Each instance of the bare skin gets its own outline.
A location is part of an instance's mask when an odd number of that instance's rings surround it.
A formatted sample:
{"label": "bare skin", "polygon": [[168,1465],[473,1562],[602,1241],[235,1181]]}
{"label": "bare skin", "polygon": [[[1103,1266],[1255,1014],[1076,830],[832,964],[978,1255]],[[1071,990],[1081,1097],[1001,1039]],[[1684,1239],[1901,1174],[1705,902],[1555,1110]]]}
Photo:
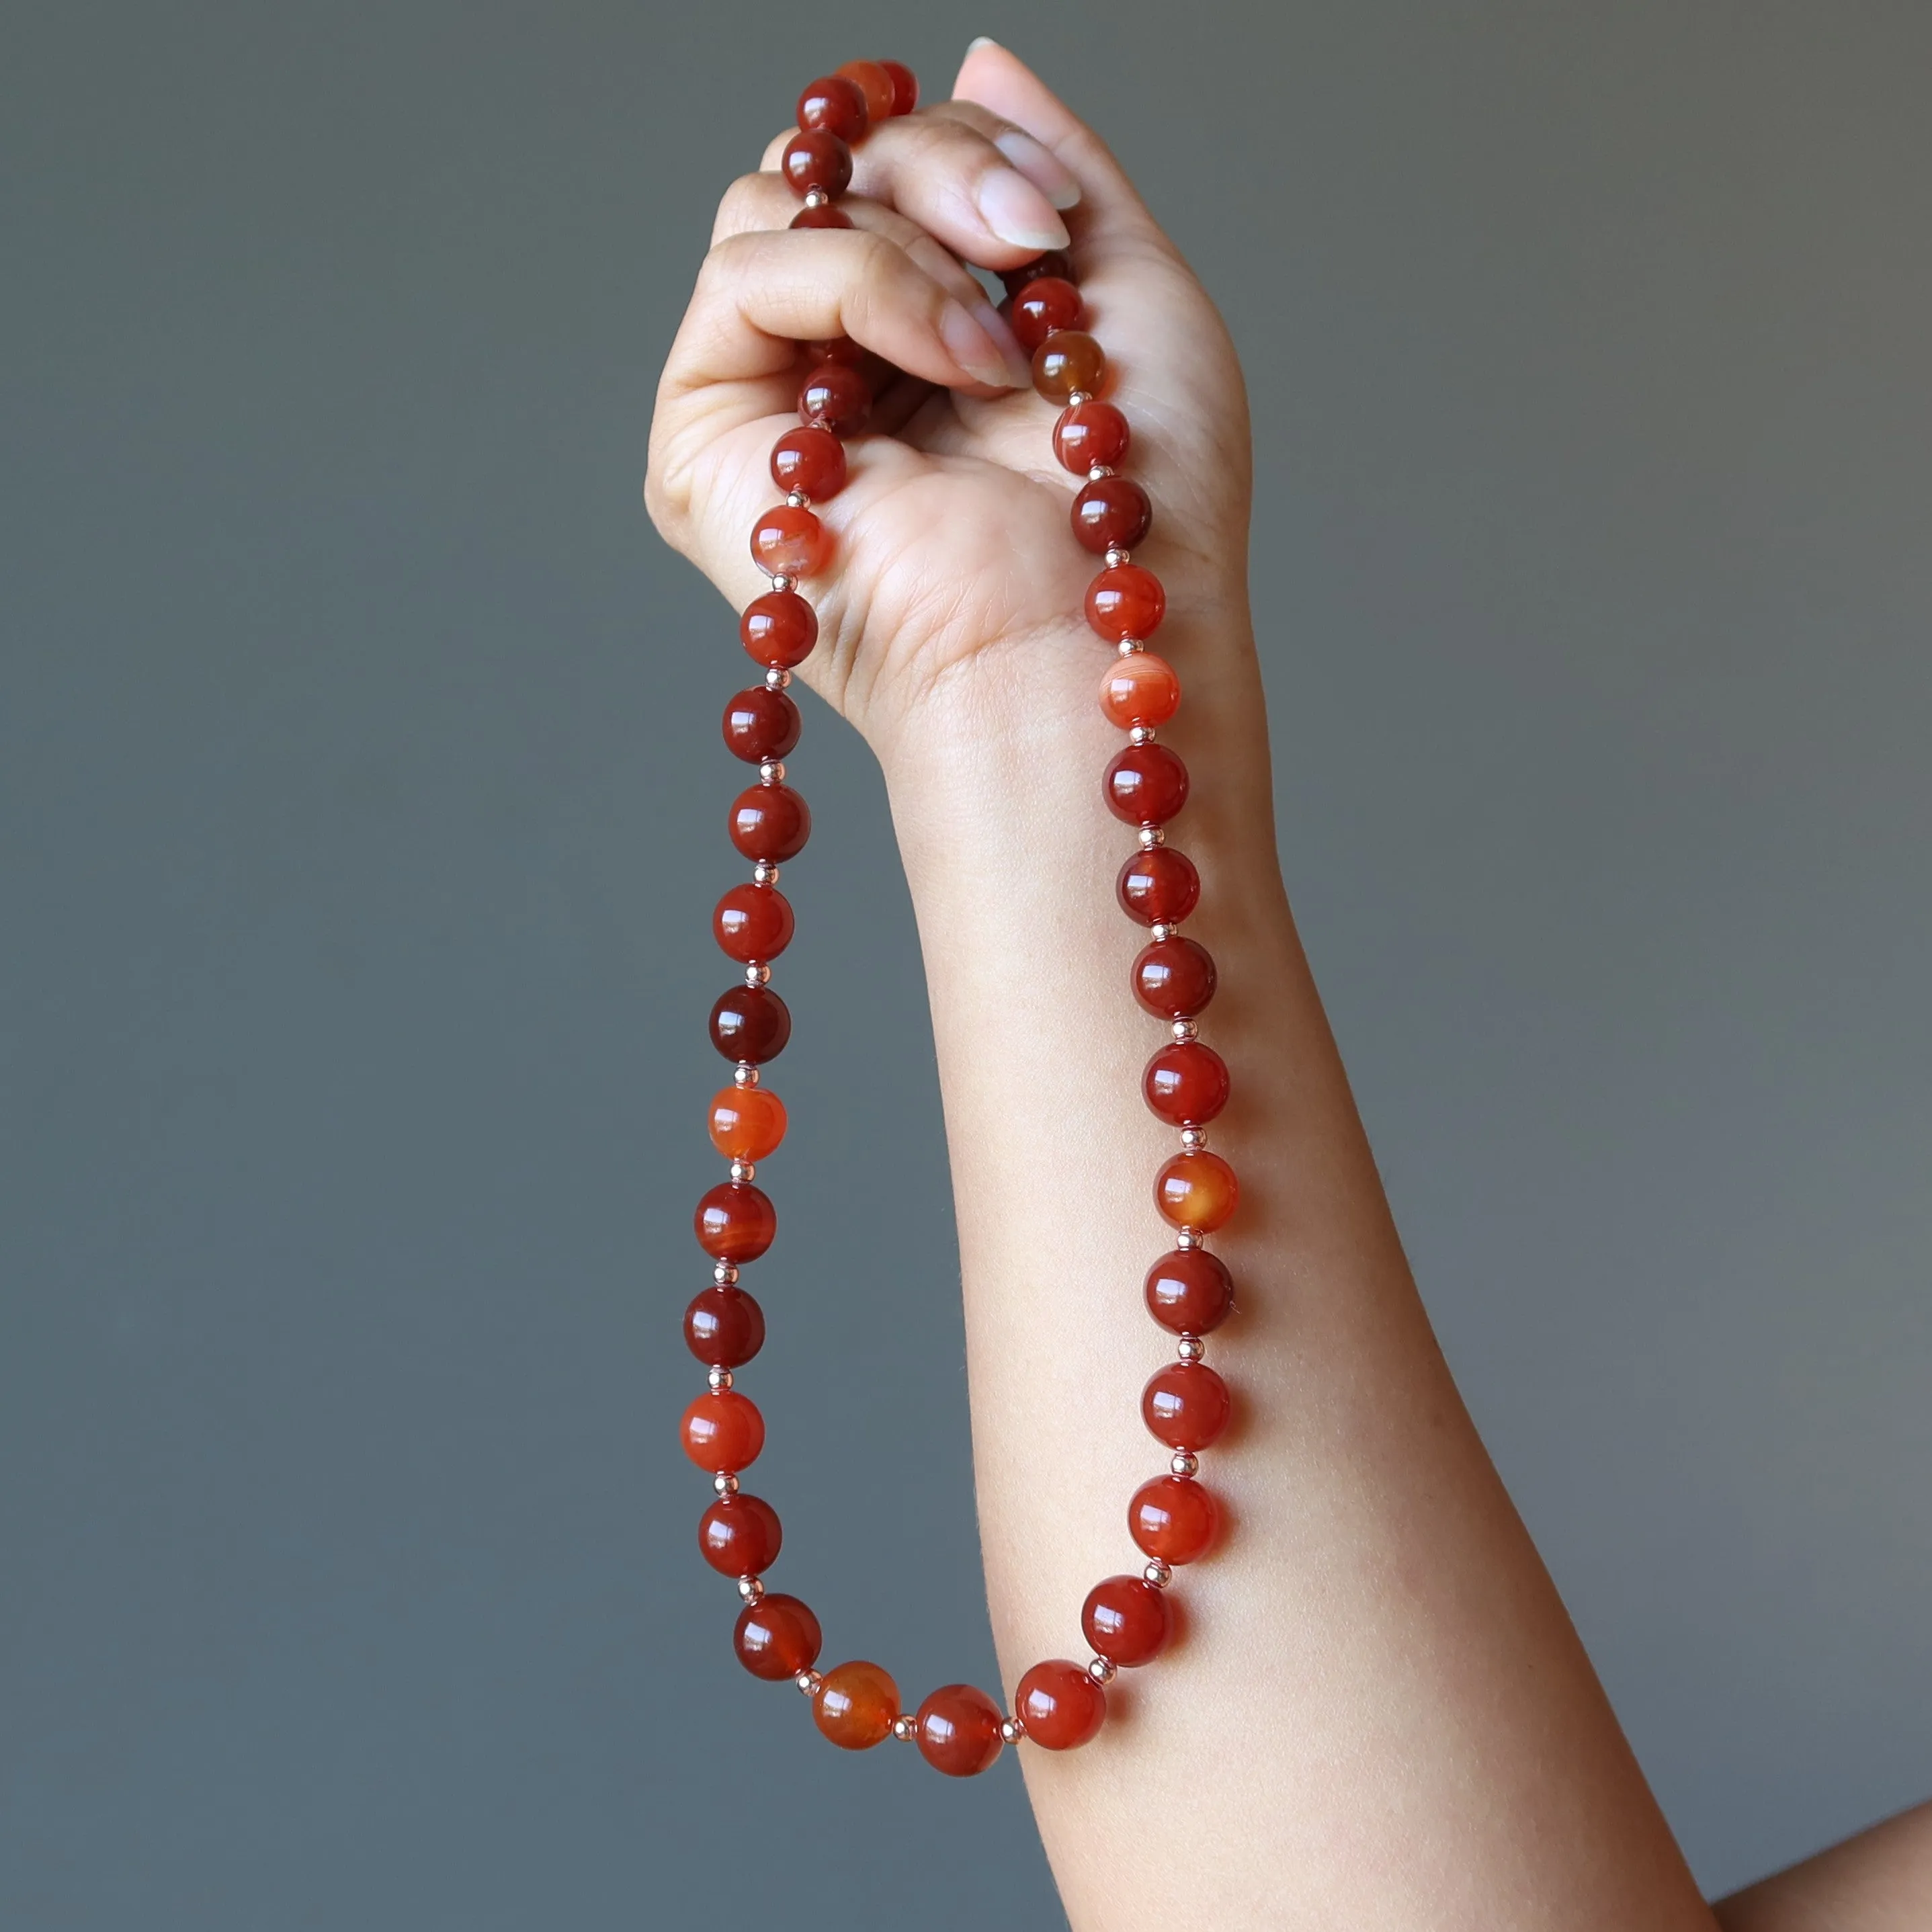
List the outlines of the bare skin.
{"label": "bare skin", "polygon": [[[1202,1028],[1235,1071],[1236,1097],[1213,1136],[1242,1177],[1243,1208],[1217,1244],[1241,1284],[1241,1312],[1213,1337],[1212,1359],[1239,1390],[1240,1419],[1204,1465],[1232,1517],[1226,1549],[1184,1576],[1185,1638],[1154,1667],[1117,1680],[1102,1736],[1078,1753],[1021,1749],[1029,1792],[1072,1924],[1084,1932],[1144,1926],[1654,1932],[1878,1932],[1904,1919],[1784,1916],[1755,1888],[1714,1914],[1699,1894],[1547,1576],[1462,1407],[1412,1280],[1292,919],[1274,844],[1268,733],[1247,602],[1250,433],[1240,367],[1215,308],[1102,144],[1008,52],[977,43],[949,100],[876,129],[858,151],[854,232],[785,231],[796,204],[772,167],[734,184],[660,388],[646,497],[658,528],[740,607],[762,588],[745,536],[772,496],[766,454],[794,417],[797,340],[848,334],[908,374],[884,392],[844,490],[821,508],[838,552],[813,595],[822,641],[802,674],[870,742],[885,772],[928,968],[962,1244],[980,1527],[1005,1691],[1038,1658],[1084,1656],[1077,1611],[1095,1580],[1139,1564],[1122,1524],[1124,1498],[1160,1466],[1137,1414],[1140,1385],[1168,1354],[1138,1309],[1138,1282],[1167,1240],[1148,1185],[1174,1142],[1138,1102],[1139,1070],[1163,1035],[1126,989],[1138,934],[1114,906],[1110,883],[1130,842],[1100,803],[1095,776],[1120,741],[1094,703],[1109,651],[1079,617],[1091,562],[1068,536],[1072,482],[1051,460],[1052,407],[1031,393],[1016,346],[960,262],[1009,268],[1066,237],[1157,514],[1141,560],[1166,583],[1171,614],[1157,642],[1186,687],[1171,742],[1196,780],[1174,838],[1201,868],[1202,908],[1188,929],[1216,955],[1222,985]],[[1923,1847],[1841,1855],[1892,1865],[1924,1896]],[[1804,1912],[1804,1868],[1770,1886]]]}

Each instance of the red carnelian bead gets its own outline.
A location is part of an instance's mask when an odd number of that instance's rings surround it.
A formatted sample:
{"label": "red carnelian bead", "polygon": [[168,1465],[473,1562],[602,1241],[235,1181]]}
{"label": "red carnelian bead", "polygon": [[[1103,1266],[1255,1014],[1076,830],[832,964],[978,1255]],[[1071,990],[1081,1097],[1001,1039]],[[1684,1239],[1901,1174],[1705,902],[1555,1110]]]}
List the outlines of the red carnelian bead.
{"label": "red carnelian bead", "polygon": [[1120,1575],[1104,1580],[1090,1592],[1081,1614],[1083,1632],[1096,1653],[1123,1668],[1146,1664],[1165,1647],[1172,1630],[1172,1610],[1163,1592],[1136,1576]]}
{"label": "red carnelian bead", "polygon": [[827,361],[841,363],[855,370],[862,368],[868,351],[848,336],[809,340],[801,344],[808,367]]}
{"label": "red carnelian bead", "polygon": [[1078,493],[1072,505],[1072,524],[1077,540],[1090,551],[1102,554],[1110,549],[1132,550],[1146,536],[1151,522],[1151,504],[1144,489],[1130,477],[1117,475],[1091,480]]}
{"label": "red carnelian bead", "polygon": [[1012,332],[1022,346],[1031,354],[1054,332],[1073,328],[1080,320],[1082,304],[1079,292],[1072,284],[1055,277],[1042,277],[1025,285],[1012,297],[1009,319]]}
{"label": "red carnelian bead", "polygon": [[712,1473],[741,1470],[755,1460],[764,1445],[765,1429],[761,1414],[750,1399],[732,1390],[700,1394],[688,1406],[682,1419],[680,1434],[686,1454],[700,1468]]}
{"label": "red carnelian bead", "polygon": [[1124,730],[1136,726],[1156,727],[1171,718],[1178,709],[1181,694],[1179,681],[1170,664],[1156,653],[1140,650],[1119,657],[1103,679],[1100,694],[1101,708],[1108,720]]}
{"label": "red carnelian bead", "polygon": [[1132,983],[1136,997],[1146,1010],[1169,1020],[1198,1015],[1212,999],[1217,978],[1212,956],[1195,941],[1178,936],[1150,944],[1137,957],[1133,966]]}
{"label": "red carnelian bead", "polygon": [[752,1675],[765,1681],[782,1682],[811,1668],[819,1655],[823,1639],[818,1618],[801,1600],[783,1593],[768,1593],[741,1612],[734,1631],[734,1646],[740,1660]]}
{"label": "red carnelian bead", "polygon": [[896,116],[911,112],[918,104],[918,82],[914,72],[903,63],[892,60],[884,60],[876,63],[887,75],[893,84],[893,100],[891,112]]}
{"label": "red carnelian bead", "polygon": [[874,1746],[890,1734],[893,1722],[899,1713],[898,1694],[894,1680],[884,1669],[868,1661],[844,1663],[826,1673],[814,1699],[814,1718],[824,1736],[842,1748],[860,1750]]}
{"label": "red carnelian bead", "polygon": [[686,1343],[694,1356],[707,1365],[734,1369],[754,1358],[763,1346],[766,1328],[760,1306],[749,1294],[734,1287],[714,1286],[699,1293],[688,1306],[683,1324]]}
{"label": "red carnelian bead", "polygon": [[788,902],[775,887],[749,882],[732,887],[722,896],[713,914],[714,937],[728,956],[742,963],[769,962],[782,953],[794,935],[795,918]]}
{"label": "red carnelian bead", "polygon": [[788,1042],[791,1023],[788,1010],[781,997],[766,987],[740,986],[730,988],[716,1001],[710,1019],[710,1036],[716,1048],[728,1059],[757,1066],[777,1057]]}
{"label": "red carnelian bead", "polygon": [[717,1498],[706,1508],[700,1519],[699,1540],[700,1552],[710,1565],[724,1575],[740,1577],[762,1573],[776,1561],[782,1544],[782,1526],[776,1511],[761,1498],[742,1492]]}
{"label": "red carnelian bead", "polygon": [[1177,1154],[1164,1164],[1156,1178],[1155,1198],[1159,1212],[1173,1226],[1199,1233],[1213,1232],[1224,1225],[1232,1216],[1239,1202],[1239,1184],[1232,1166],[1219,1156],[1205,1150]]}
{"label": "red carnelian bead", "polygon": [[868,130],[870,116],[864,94],[854,81],[841,74],[815,79],[802,92],[798,100],[796,118],[801,130],[829,132],[850,144],[862,140]]}
{"label": "red carnelian bead", "polygon": [[843,194],[851,182],[854,160],[848,144],[836,134],[824,130],[800,131],[788,142],[782,154],[780,171],[794,192],[802,197],[815,189],[834,200]]}
{"label": "red carnelian bead", "polygon": [[767,1087],[732,1087],[724,1088],[715,1096],[708,1114],[708,1132],[716,1148],[728,1160],[754,1162],[766,1159],[783,1142],[788,1121],[783,1101]]}
{"label": "red carnelian bead", "polygon": [[850,216],[833,203],[827,202],[800,208],[788,226],[793,229],[819,229],[850,230],[855,226]]}
{"label": "red carnelian bead", "polygon": [[1128,1514],[1130,1532],[1137,1546],[1148,1556],[1178,1566],[1198,1560],[1213,1544],[1220,1528],[1220,1509],[1214,1494],[1196,1480],[1169,1475],[1145,1483],[1131,1498]]}
{"label": "red carnelian bead", "polygon": [[1034,1665],[1020,1679],[1014,1698],[1014,1714],[1024,1724],[1027,1736],[1041,1748],[1054,1750],[1073,1749],[1089,1742],[1100,1730],[1107,1712],[1105,1692],[1082,1665],[1068,1660],[1050,1660]]}
{"label": "red carnelian bead", "polygon": [[831,432],[814,424],[789,430],[776,441],[770,460],[771,474],[781,490],[797,491],[814,500],[823,500],[838,493],[847,480],[847,460],[843,446]]}
{"label": "red carnelian bead", "polygon": [[1033,377],[1036,392],[1049,401],[1066,404],[1077,391],[1091,396],[1097,394],[1102,385],[1107,368],[1104,350],[1093,335],[1078,330],[1060,330],[1041,344],[1032,356]]}
{"label": "red carnelian bead", "polygon": [[1230,1095],[1230,1079],[1226,1064],[1215,1051],[1197,1041],[1172,1042],[1156,1052],[1148,1064],[1143,1076],[1143,1094],[1151,1111],[1166,1123],[1178,1126],[1202,1126],[1211,1121],[1222,1111]]}
{"label": "red carnelian bead", "polygon": [[863,93],[871,121],[876,124],[892,116],[898,91],[892,76],[884,63],[858,59],[843,64],[836,70],[838,75],[854,82]]}
{"label": "red carnelian bead", "polygon": [[1156,1372],[1144,1388],[1142,1406],[1144,1420],[1154,1437],[1172,1449],[1193,1452],[1207,1448],[1220,1438],[1229,1421],[1232,1401],[1225,1382],[1212,1370],[1198,1363],[1175,1362]]}
{"label": "red carnelian bead", "polygon": [[998,272],[1007,293],[1012,296],[1034,280],[1050,277],[1072,282],[1076,280],[1070,257],[1062,250],[1049,250],[1014,268]]}
{"label": "red carnelian bead", "polygon": [[1174,1333],[1204,1335],[1220,1324],[1234,1306],[1234,1288],[1232,1275],[1219,1257],[1202,1248],[1172,1250],[1154,1264],[1144,1280],[1145,1304],[1155,1320]]}
{"label": "red carnelian bead", "polygon": [[916,1740],[921,1754],[934,1768],[950,1776],[967,1777],[985,1772],[998,1756],[1004,1744],[1000,1730],[1003,1720],[1000,1707],[975,1686],[953,1684],[934,1690],[921,1703],[916,1717]]}
{"label": "red carnelian bead", "polygon": [[722,733],[727,747],[737,758],[752,764],[784,758],[796,747],[802,732],[802,719],[796,705],[784,692],[760,685],[737,692],[728,703],[722,717]]}
{"label": "red carnelian bead", "polygon": [[740,616],[740,632],[742,646],[755,661],[771,668],[790,669],[802,662],[817,643],[818,619],[811,605],[794,591],[766,592],[753,600]]}
{"label": "red carnelian bead", "polygon": [[732,843],[745,857],[779,863],[796,856],[808,841],[811,826],[810,812],[801,794],[783,783],[748,787],[733,803],[728,829]]}
{"label": "red carnelian bead", "polygon": [[1085,608],[1089,624],[1102,638],[1117,644],[1128,638],[1144,641],[1160,625],[1166,609],[1164,590],[1157,578],[1142,566],[1128,564],[1108,568],[1094,578],[1086,594]]}
{"label": "red carnelian bead", "polygon": [[750,545],[753,560],[769,574],[796,578],[812,574],[822,569],[831,555],[832,538],[817,517],[809,509],[782,504],[764,512],[754,526]]}
{"label": "red carnelian bead", "polygon": [[1191,861],[1181,852],[1162,846],[1136,852],[1124,863],[1117,880],[1117,896],[1124,911],[1143,925],[1178,922],[1190,916],[1198,902],[1200,886],[1198,872]]}
{"label": "red carnelian bead", "polygon": [[1127,419],[1117,407],[1104,401],[1091,400],[1067,407],[1057,422],[1052,436],[1058,460],[1068,470],[1084,476],[1094,465],[1115,466],[1124,460],[1131,440]]}
{"label": "red carnelian bead", "polygon": [[1103,778],[1103,794],[1111,812],[1127,824],[1145,826],[1163,824],[1174,817],[1185,805],[1189,788],[1188,773],[1184,761],[1166,746],[1152,742],[1126,747],[1109,762]]}
{"label": "red carnelian bead", "polygon": [[764,1191],[748,1183],[728,1181],[716,1185],[701,1197],[694,1216],[694,1230],[700,1247],[715,1258],[737,1264],[754,1261],[767,1251],[776,1236],[777,1223],[775,1207]]}
{"label": "red carnelian bead", "polygon": [[856,436],[865,428],[872,401],[868,386],[859,370],[843,362],[827,361],[809,371],[800,389],[797,406],[799,416],[806,424],[823,428],[842,439]]}

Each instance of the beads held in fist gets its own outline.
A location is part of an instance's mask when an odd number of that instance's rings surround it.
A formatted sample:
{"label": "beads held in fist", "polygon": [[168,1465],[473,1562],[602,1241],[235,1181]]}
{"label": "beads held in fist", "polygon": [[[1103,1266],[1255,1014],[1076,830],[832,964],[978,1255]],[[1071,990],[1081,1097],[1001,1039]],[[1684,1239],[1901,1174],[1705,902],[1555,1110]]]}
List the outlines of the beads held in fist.
{"label": "beads held in fist", "polygon": [[782,434],[774,446],[769,465],[774,481],[782,490],[800,492],[814,501],[822,501],[836,494],[846,482],[847,466],[844,450],[835,434],[812,422]]}
{"label": "beads held in fist", "polygon": [[845,363],[829,361],[818,364],[807,376],[800,391],[797,407],[802,422],[827,430],[836,437],[848,438],[861,434],[870,415],[871,400],[870,389],[860,371]]}

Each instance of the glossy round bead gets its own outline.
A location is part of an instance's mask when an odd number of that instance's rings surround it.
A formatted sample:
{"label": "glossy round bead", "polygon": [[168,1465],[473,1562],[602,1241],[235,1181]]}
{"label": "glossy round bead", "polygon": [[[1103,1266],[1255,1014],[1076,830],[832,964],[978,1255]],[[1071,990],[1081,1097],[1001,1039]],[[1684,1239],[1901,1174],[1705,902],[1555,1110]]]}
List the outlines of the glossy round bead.
{"label": "glossy round bead", "polygon": [[749,1294],[735,1288],[715,1286],[700,1292],[688,1306],[684,1320],[684,1334],[688,1348],[701,1364],[730,1370],[753,1360],[763,1346],[766,1328],[760,1306]]}
{"label": "glossy round bead", "polygon": [[733,802],[728,826],[732,843],[741,854],[754,860],[780,862],[796,856],[808,843],[811,827],[810,812],[801,794],[782,783],[748,787]]}
{"label": "glossy round bead", "polygon": [[812,607],[794,591],[766,592],[753,600],[740,616],[740,632],[742,645],[754,661],[769,668],[790,670],[808,656],[818,639],[818,622]]}
{"label": "glossy round bead", "polygon": [[1145,641],[1159,626],[1166,610],[1164,589],[1154,574],[1138,565],[1123,564],[1104,569],[1090,584],[1084,602],[1088,623],[1101,637],[1116,644],[1127,638]]}
{"label": "glossy round bead", "polygon": [[884,63],[866,60],[856,60],[844,63],[837,69],[838,74],[854,81],[863,92],[871,121],[875,124],[892,116],[898,92],[894,77]]}
{"label": "glossy round bead", "polygon": [[1065,469],[1083,476],[1095,465],[1115,466],[1125,460],[1131,437],[1126,418],[1116,406],[1104,401],[1090,400],[1069,406],[1058,420],[1052,436],[1056,458]]}
{"label": "glossy round bead", "polygon": [[787,1128],[787,1112],[781,1099],[767,1087],[725,1088],[715,1096],[710,1110],[708,1130],[713,1144],[726,1160],[756,1162],[767,1157],[782,1143]]}
{"label": "glossy round bead", "polygon": [[1070,257],[1062,250],[1049,250],[1016,268],[998,272],[1008,296],[1014,295],[1034,280],[1049,278],[1073,282],[1076,280]]}
{"label": "glossy round bead", "polygon": [[1100,693],[1101,709],[1110,722],[1125,730],[1138,725],[1155,728],[1168,721],[1178,710],[1181,694],[1178,677],[1166,660],[1154,652],[1142,650],[1117,658],[1103,678]]}
{"label": "glossy round bead", "polygon": [[822,569],[831,556],[832,538],[818,518],[808,509],[782,503],[764,512],[754,525],[750,542],[752,556],[759,567],[770,574],[795,578],[813,574]]}
{"label": "glossy round bead", "polygon": [[1094,396],[1100,389],[1107,370],[1102,346],[1091,335],[1079,330],[1061,330],[1042,343],[1032,357],[1033,377],[1036,392],[1049,401],[1066,404],[1076,391]]}
{"label": "glossy round bead", "polygon": [[848,466],[844,446],[829,430],[809,424],[790,429],[776,440],[770,458],[770,469],[775,482],[782,490],[801,492],[817,502],[836,495],[847,481]]}
{"label": "glossy round bead", "polygon": [[788,1042],[791,1023],[788,1010],[780,996],[764,987],[740,986],[728,989],[715,1004],[710,1019],[710,1036],[716,1048],[728,1060],[760,1065],[778,1055]]}
{"label": "glossy round bead", "polygon": [[850,365],[838,361],[819,363],[805,377],[799,392],[797,410],[802,421],[808,425],[822,428],[838,437],[855,436],[863,430],[868,418],[872,400],[870,388],[863,376]]}
{"label": "glossy round bead", "polygon": [[892,115],[901,116],[911,112],[917,104],[919,89],[917,80],[912,70],[900,62],[885,59],[877,63],[892,81],[893,88]]}
{"label": "glossy round bead", "polygon": [[717,1498],[704,1511],[700,1520],[699,1545],[705,1561],[721,1574],[734,1577],[758,1574],[770,1567],[779,1553],[783,1535],[776,1511],[760,1498],[741,1492]]}
{"label": "glossy round bead", "polygon": [[740,1612],[734,1632],[734,1646],[740,1663],[754,1676],[767,1682],[782,1682],[812,1667],[820,1652],[823,1638],[818,1619],[805,1602],[787,1594],[771,1592]]}
{"label": "glossy round bead", "polygon": [[1227,1066],[1217,1052],[1198,1041],[1172,1042],[1157,1050],[1148,1063],[1143,1077],[1143,1094],[1151,1111],[1162,1120],[1177,1126],[1200,1126],[1215,1119],[1225,1107],[1231,1090]]}
{"label": "glossy round bead", "polygon": [[1219,1326],[1234,1307],[1234,1293],[1232,1277],[1220,1257],[1198,1247],[1171,1251],[1152,1265],[1144,1280],[1144,1300],[1154,1320],[1174,1333],[1204,1335]]}
{"label": "glossy round bead", "polygon": [[826,202],[800,208],[788,225],[793,229],[816,229],[850,230],[855,226],[850,217],[834,203]]}
{"label": "glossy round bead", "polygon": [[935,1690],[922,1702],[916,1715],[915,1738],[922,1756],[937,1769],[950,1776],[967,1777],[984,1772],[998,1757],[1002,1747],[1002,1714],[998,1706],[974,1686],[954,1684]]}
{"label": "glossy round bead", "polygon": [[1074,535],[1084,548],[1099,555],[1112,549],[1132,550],[1145,537],[1151,524],[1151,503],[1142,487],[1130,477],[1117,475],[1090,480],[1075,496],[1071,514]]}
{"label": "glossy round bead", "polygon": [[798,97],[796,118],[801,130],[829,132],[848,144],[861,141],[868,130],[870,118],[866,97],[855,82],[842,75],[823,76],[811,82]]}
{"label": "glossy round bead", "polygon": [[899,1709],[898,1692],[892,1676],[877,1664],[860,1660],[843,1664],[826,1673],[814,1699],[814,1718],[821,1732],[834,1744],[850,1750],[869,1748],[888,1737]]}
{"label": "glossy round bead", "polygon": [[1083,1632],[1096,1652],[1120,1667],[1133,1667],[1148,1663],[1164,1648],[1171,1634],[1172,1612],[1165,1594],[1137,1576],[1120,1575],[1106,1579],[1090,1592],[1081,1614]]}
{"label": "glossy round bead", "polygon": [[842,336],[809,340],[800,344],[808,368],[827,361],[841,363],[856,370],[862,368],[868,352],[860,344],[848,336]]}
{"label": "glossy round bead", "polygon": [[1012,333],[1022,347],[1031,354],[1054,332],[1073,328],[1081,319],[1082,304],[1079,292],[1072,283],[1058,278],[1044,276],[1025,285],[1012,297],[1009,319]]}
{"label": "glossy round bead", "polygon": [[1176,922],[1189,916],[1198,901],[1200,884],[1197,870],[1185,854],[1166,846],[1136,851],[1124,864],[1117,879],[1117,896],[1124,910],[1139,923]]}
{"label": "glossy round bead", "polygon": [[1033,1666],[1021,1678],[1014,1697],[1014,1713],[1025,1725],[1028,1738],[1044,1749],[1059,1750],[1076,1748],[1090,1741],[1101,1727],[1106,1714],[1106,1693],[1082,1665],[1068,1660],[1049,1660]]}
{"label": "glossy round bead", "polygon": [[700,1394],[686,1409],[681,1424],[681,1438],[686,1456],[699,1468],[710,1472],[740,1471],[756,1460],[764,1445],[766,1431],[760,1412],[750,1399],[732,1390]]}
{"label": "glossy round bead", "polygon": [[1150,943],[1137,957],[1132,972],[1135,995],[1147,1011],[1170,1020],[1198,1015],[1210,1002],[1216,988],[1216,974],[1211,955],[1197,943],[1180,936]]}
{"label": "glossy round bead", "polygon": [[1161,825],[1172,820],[1184,807],[1189,790],[1188,772],[1184,762],[1166,745],[1153,742],[1125,747],[1108,764],[1103,778],[1103,795],[1112,814],[1128,824],[1141,826]]}
{"label": "glossy round bead", "polygon": [[853,177],[853,157],[848,144],[838,135],[826,130],[802,130],[789,140],[781,156],[780,172],[795,193],[802,196],[816,189],[834,201],[844,194]]}
{"label": "glossy round bead", "polygon": [[1231,1417],[1232,1399],[1226,1384],[1216,1372],[1204,1364],[1178,1362],[1164,1366],[1150,1378],[1143,1391],[1142,1406],[1144,1420],[1154,1438],[1173,1449],[1195,1453],[1210,1445],[1222,1434]]}
{"label": "glossy round bead", "polygon": [[718,1184],[702,1196],[694,1216],[694,1230],[700,1247],[715,1258],[739,1264],[754,1260],[767,1251],[776,1234],[776,1208],[763,1191],[751,1184],[728,1182]]}
{"label": "glossy round bead", "polygon": [[1171,1564],[1184,1565],[1198,1559],[1211,1546],[1220,1529],[1220,1511],[1214,1493],[1196,1480],[1168,1475],[1150,1480],[1135,1492],[1128,1510],[1129,1531],[1136,1544],[1148,1556]]}
{"label": "glossy round bead", "polygon": [[1204,1149],[1176,1154],[1164,1164],[1156,1177],[1155,1200],[1160,1214],[1173,1226],[1198,1233],[1211,1232],[1226,1224],[1238,1205],[1239,1186],[1232,1167],[1218,1155]]}
{"label": "glossy round bead", "polygon": [[726,747],[739,759],[752,764],[785,758],[796,747],[802,730],[802,718],[796,703],[784,692],[760,685],[737,692],[727,704],[720,723]]}
{"label": "glossy round bead", "polygon": [[713,935],[726,956],[740,963],[768,962],[782,955],[794,936],[796,918],[788,900],[776,887],[746,882],[731,887],[721,897],[713,915]]}

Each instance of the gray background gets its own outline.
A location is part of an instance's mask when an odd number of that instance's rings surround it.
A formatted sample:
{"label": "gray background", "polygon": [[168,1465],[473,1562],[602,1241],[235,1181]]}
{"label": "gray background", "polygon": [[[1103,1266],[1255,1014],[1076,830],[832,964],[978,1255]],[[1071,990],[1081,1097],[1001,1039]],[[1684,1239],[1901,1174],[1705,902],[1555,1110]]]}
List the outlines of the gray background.
{"label": "gray background", "polygon": [[[1221,301],[1255,394],[1262,629],[1291,884],[1449,1354],[1701,1878],[1727,1887],[1932,1790],[1932,16],[1916,8],[1624,5],[27,5],[14,0],[0,76],[0,1920],[10,1927],[572,1928],[1060,1922],[1012,1766],[962,1788],[883,1752],[833,1759],[794,1696],[732,1662],[734,1606],[691,1548],[701,1481],[671,1424],[694,1382],[678,1312],[698,1278],[729,615],[649,531],[638,502],[648,403],[716,197],[814,71],[854,52],[902,55],[942,92],[971,32],[1009,38],[1113,139]],[[879,788],[863,748],[814,703],[775,1322],[757,1376],[788,1585],[909,1683],[992,1675],[973,1530],[944,1154],[915,944]]]}

